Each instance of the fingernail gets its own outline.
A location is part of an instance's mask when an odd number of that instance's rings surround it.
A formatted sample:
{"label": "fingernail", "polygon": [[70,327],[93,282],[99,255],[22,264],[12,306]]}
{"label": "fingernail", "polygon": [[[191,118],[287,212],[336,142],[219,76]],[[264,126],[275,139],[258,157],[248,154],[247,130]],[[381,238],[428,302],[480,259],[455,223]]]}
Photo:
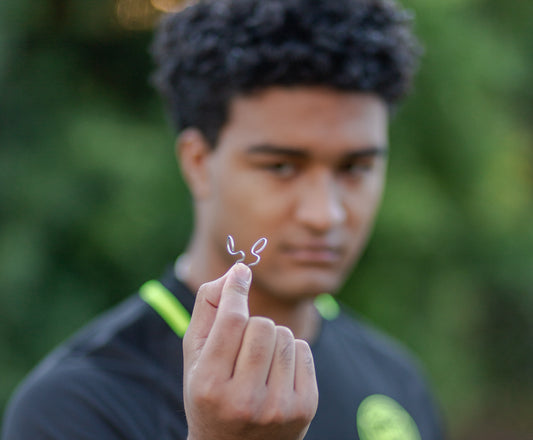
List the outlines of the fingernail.
{"label": "fingernail", "polygon": [[242,263],[237,263],[234,267],[234,272],[237,279],[248,286],[250,284],[252,276],[252,273],[249,267]]}

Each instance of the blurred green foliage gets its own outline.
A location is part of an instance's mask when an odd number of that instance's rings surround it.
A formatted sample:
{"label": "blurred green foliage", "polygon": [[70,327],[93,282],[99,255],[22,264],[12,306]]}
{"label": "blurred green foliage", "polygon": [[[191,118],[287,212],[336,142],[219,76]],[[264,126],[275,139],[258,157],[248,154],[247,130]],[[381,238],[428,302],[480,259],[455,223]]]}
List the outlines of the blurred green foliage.
{"label": "blurred green foliage", "polygon": [[[400,110],[392,125],[392,146],[388,185],[372,242],[340,297],[360,314],[408,344],[424,362],[443,407],[453,438],[531,438],[533,405],[533,215],[533,90],[530,86],[533,69],[533,2],[490,0],[404,0],[404,4],[416,12],[416,28],[427,49],[413,96]],[[155,277],[184,248],[191,225],[191,205],[173,157],[174,135],[165,122],[162,106],[148,84],[150,31],[126,30],[118,24],[113,2],[3,0],[0,4],[0,380],[0,411],[18,382],[40,358],[96,314],[127,296],[148,278]]]}

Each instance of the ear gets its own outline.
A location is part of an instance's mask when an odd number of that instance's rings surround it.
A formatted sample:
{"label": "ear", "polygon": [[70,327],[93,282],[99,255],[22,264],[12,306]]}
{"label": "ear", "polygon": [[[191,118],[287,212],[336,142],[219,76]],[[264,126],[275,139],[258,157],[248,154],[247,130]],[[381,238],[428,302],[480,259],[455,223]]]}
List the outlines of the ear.
{"label": "ear", "polygon": [[208,159],[212,151],[206,139],[198,129],[190,128],[183,131],[179,136],[176,142],[176,155],[181,167],[182,173],[191,193],[195,199],[200,199],[205,197],[209,194],[211,186],[208,163]]}

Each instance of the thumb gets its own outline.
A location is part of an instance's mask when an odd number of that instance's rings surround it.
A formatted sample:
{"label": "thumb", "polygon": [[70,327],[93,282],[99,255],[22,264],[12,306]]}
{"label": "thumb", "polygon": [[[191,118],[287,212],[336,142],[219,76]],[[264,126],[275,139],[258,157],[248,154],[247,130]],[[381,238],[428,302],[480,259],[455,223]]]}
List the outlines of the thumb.
{"label": "thumb", "polygon": [[252,275],[250,268],[242,263],[237,263],[229,269],[222,291],[218,311],[218,315],[223,315],[229,312],[240,314],[246,317],[246,320],[249,316],[248,296]]}
{"label": "thumb", "polygon": [[243,336],[248,323],[249,314],[248,303],[248,293],[251,280],[251,270],[246,266],[240,263],[233,266],[228,273],[220,295],[220,300],[214,322],[208,336],[202,343],[202,348],[196,352],[197,356],[195,360],[200,364],[210,366],[213,375],[224,378],[231,378],[242,342]]}

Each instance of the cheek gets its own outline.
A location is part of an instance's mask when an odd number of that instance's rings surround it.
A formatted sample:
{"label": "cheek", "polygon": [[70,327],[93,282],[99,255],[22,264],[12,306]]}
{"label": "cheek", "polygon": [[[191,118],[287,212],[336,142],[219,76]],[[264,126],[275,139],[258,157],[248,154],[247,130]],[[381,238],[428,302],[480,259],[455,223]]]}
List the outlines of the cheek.
{"label": "cheek", "polygon": [[368,214],[373,217],[375,214],[380,204],[382,198],[383,190],[383,179],[377,178],[371,182],[367,191],[365,195],[365,204],[368,208]]}
{"label": "cheek", "polygon": [[273,184],[273,182],[261,173],[254,172],[241,171],[235,174],[234,178],[225,180],[220,182],[219,195],[219,199],[237,212],[243,217],[250,216],[256,223],[268,223],[281,216],[285,216],[288,210],[293,191],[291,191],[290,185],[285,185]]}
{"label": "cheek", "polygon": [[261,236],[271,236],[276,232],[272,230],[278,226],[281,219],[284,205],[283,196],[276,192],[271,191],[266,184],[244,172],[235,174],[235,178],[219,179],[213,186],[213,192],[211,216],[211,220],[216,228],[223,233],[231,233],[237,235],[242,240],[254,242]]}
{"label": "cheek", "polygon": [[346,199],[351,221],[357,228],[373,221],[381,202],[384,184],[384,179],[382,174],[371,176],[356,189],[351,188],[346,191]]}

